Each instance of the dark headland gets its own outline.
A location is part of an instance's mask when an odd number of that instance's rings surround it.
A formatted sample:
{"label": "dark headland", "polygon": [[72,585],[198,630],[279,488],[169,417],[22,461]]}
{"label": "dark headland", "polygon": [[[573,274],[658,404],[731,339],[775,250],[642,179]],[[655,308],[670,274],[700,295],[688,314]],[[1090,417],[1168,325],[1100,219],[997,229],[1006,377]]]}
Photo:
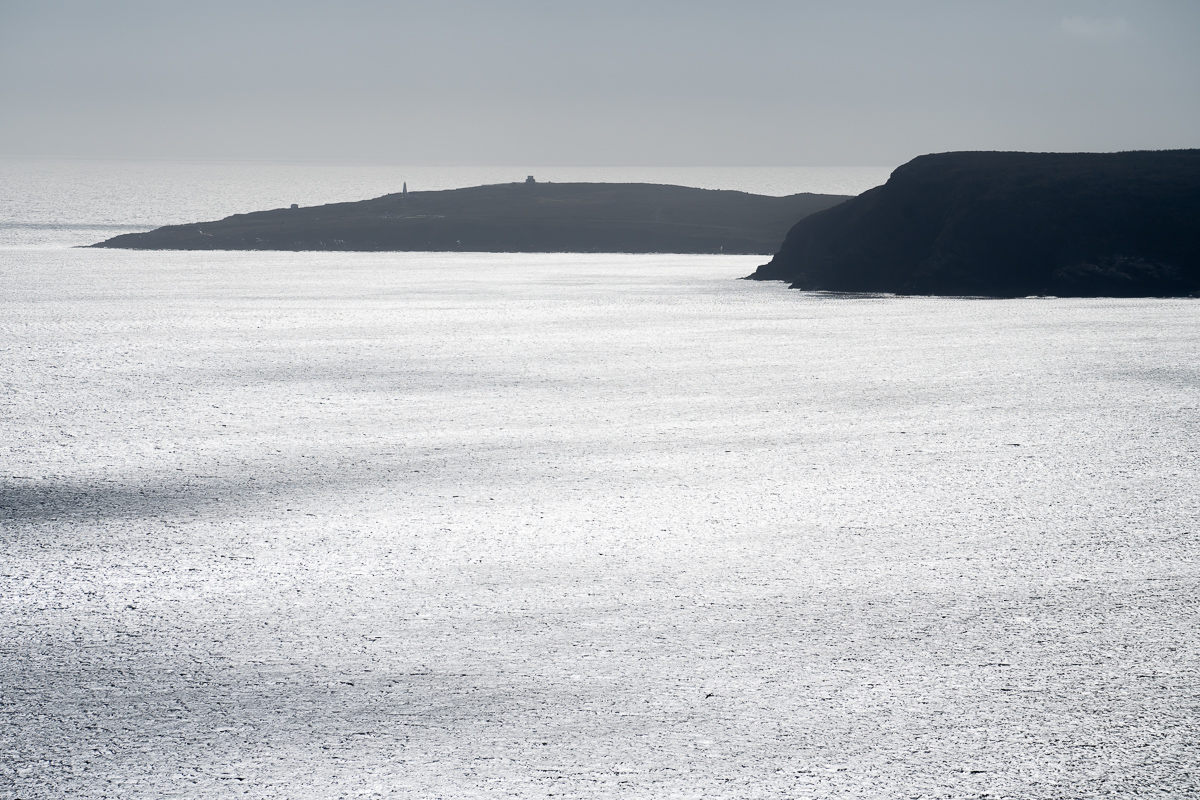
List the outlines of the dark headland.
{"label": "dark headland", "polygon": [[1135,296],[1200,296],[1200,149],[1092,154],[961,152],[921,156],[896,169],[886,183],[840,205],[802,219],[792,228],[776,256],[748,278],[784,281],[799,289],[851,292],[1010,297],[1033,295],[1131,297]]}
{"label": "dark headland", "polygon": [[795,221],[849,199],[838,195],[800,194],[782,197],[654,184],[556,183],[523,182],[439,191],[396,193],[370,200],[301,208],[278,209],[231,216],[219,221],[167,226],[149,232],[120,235],[93,247],[188,250],[258,250],[695,253],[773,254]]}

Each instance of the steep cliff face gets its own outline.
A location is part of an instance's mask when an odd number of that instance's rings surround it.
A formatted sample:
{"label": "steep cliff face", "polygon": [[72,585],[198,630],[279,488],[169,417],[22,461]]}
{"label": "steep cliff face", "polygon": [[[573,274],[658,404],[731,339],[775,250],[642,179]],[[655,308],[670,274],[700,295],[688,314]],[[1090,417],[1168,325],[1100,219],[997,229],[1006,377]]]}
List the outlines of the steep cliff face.
{"label": "steep cliff face", "polygon": [[136,249],[553,252],[628,252],[769,254],[776,251],[790,227],[802,217],[845,201],[847,196],[805,194],[778,197],[665,185],[585,183],[572,184],[524,183],[474,187],[443,191],[394,194],[370,200],[313,207],[271,210],[233,216],[217,221],[164,227],[150,232],[118,236],[94,246]]}
{"label": "steep cliff face", "polygon": [[914,294],[1016,296],[1039,294],[1066,296],[1185,296],[1200,293],[1200,150],[1102,154],[1058,154],[983,152],[944,153],[919,157],[895,170],[888,182],[845,203],[803,219],[792,228],[776,256],[749,278],[787,281],[799,289]]}

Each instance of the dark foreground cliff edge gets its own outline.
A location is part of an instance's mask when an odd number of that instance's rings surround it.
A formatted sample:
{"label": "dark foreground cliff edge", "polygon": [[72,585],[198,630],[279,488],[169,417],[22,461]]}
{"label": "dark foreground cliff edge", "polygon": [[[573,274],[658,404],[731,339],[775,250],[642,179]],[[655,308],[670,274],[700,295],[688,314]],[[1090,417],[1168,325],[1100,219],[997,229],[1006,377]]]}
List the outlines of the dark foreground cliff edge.
{"label": "dark foreground cliff edge", "polygon": [[998,152],[960,152],[921,156],[895,170],[886,183],[840,205],[801,220],[789,232],[778,254],[748,278],[788,281],[796,289],[848,292],[1011,297],[1034,295],[1131,297],[1146,296],[1200,296],[1200,149],[1093,154],[1057,154]]}
{"label": "dark foreground cliff edge", "polygon": [[388,195],[371,200],[234,215],[220,221],[168,226],[148,232],[117,236],[92,247],[143,249],[214,250],[458,251],[493,252],[627,252],[773,254],[797,220],[847,200],[846,196],[802,194],[780,197],[656,184],[552,183],[514,183],[451,190]]}

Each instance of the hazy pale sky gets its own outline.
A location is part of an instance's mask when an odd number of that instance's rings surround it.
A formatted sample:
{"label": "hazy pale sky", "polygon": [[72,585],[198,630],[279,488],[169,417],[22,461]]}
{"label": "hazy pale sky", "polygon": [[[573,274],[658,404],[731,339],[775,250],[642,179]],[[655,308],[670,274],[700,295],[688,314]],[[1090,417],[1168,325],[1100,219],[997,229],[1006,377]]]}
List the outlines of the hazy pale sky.
{"label": "hazy pale sky", "polygon": [[0,0],[0,155],[285,160],[407,164],[744,165],[895,165],[921,153],[960,149],[1109,150],[1200,146],[1200,1],[1093,1],[853,0],[814,2],[523,1],[337,2],[73,2]]}

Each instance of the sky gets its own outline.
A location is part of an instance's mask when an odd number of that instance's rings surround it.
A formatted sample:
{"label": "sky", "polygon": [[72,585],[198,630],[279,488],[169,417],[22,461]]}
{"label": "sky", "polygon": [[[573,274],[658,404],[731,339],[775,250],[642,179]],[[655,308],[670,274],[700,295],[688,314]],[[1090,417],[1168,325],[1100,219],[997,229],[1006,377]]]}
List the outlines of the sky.
{"label": "sky", "polygon": [[609,0],[603,2],[436,0],[421,2],[220,2],[79,2],[0,0],[0,156],[244,160],[335,163],[704,166],[829,166],[898,164],[923,153],[953,150],[1106,151],[1200,147],[1200,1],[982,0],[842,0],[838,2]]}

